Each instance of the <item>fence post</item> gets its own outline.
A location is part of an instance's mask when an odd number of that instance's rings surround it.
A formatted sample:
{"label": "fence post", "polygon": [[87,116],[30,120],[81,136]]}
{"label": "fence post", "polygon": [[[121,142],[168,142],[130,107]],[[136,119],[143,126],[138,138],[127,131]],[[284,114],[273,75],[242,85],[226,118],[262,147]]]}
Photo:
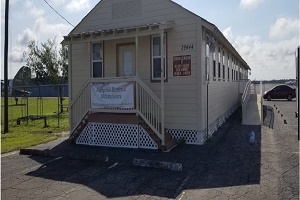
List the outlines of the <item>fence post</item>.
{"label": "fence post", "polygon": [[59,97],[60,99],[59,94],[59,84],[57,85],[58,87],[57,86],[58,100],[58,106],[57,110],[58,120],[58,128],[60,125],[60,116],[59,112],[60,102],[59,104],[60,100]]}

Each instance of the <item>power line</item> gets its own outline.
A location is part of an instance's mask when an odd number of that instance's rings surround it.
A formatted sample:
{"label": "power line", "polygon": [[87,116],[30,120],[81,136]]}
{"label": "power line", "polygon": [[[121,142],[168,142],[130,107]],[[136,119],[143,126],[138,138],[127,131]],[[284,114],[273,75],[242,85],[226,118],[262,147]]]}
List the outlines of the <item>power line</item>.
{"label": "power line", "polygon": [[57,12],[46,0],[43,1],[54,11],[62,18],[69,24],[73,27],[75,26],[73,25],[65,18],[59,13],[58,14],[58,10]]}

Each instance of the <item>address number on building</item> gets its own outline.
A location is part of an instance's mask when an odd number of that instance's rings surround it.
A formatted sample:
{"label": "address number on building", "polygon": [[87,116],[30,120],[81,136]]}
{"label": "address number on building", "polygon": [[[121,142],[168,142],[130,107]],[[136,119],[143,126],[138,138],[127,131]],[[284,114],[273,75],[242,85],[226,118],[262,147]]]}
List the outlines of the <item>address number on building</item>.
{"label": "address number on building", "polygon": [[182,45],[181,48],[182,51],[189,50],[193,50],[194,49],[194,45],[190,44],[188,45]]}

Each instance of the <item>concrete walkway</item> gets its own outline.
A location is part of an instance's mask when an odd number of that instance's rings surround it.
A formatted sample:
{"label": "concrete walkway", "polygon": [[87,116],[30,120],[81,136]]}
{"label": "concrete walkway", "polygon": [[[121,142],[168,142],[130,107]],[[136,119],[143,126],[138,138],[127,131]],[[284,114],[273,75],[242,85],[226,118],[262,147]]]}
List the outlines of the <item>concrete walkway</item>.
{"label": "concrete walkway", "polygon": [[259,94],[251,94],[249,99],[245,113],[243,113],[243,124],[246,125],[261,125],[261,99]]}

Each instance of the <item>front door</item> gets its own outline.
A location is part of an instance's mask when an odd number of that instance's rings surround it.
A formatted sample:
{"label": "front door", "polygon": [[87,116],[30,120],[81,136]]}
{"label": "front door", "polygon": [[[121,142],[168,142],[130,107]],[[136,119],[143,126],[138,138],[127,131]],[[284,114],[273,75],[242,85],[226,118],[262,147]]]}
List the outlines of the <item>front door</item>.
{"label": "front door", "polygon": [[121,45],[119,46],[118,47],[118,75],[119,77],[128,76],[135,76],[136,65],[135,50],[135,45]]}

